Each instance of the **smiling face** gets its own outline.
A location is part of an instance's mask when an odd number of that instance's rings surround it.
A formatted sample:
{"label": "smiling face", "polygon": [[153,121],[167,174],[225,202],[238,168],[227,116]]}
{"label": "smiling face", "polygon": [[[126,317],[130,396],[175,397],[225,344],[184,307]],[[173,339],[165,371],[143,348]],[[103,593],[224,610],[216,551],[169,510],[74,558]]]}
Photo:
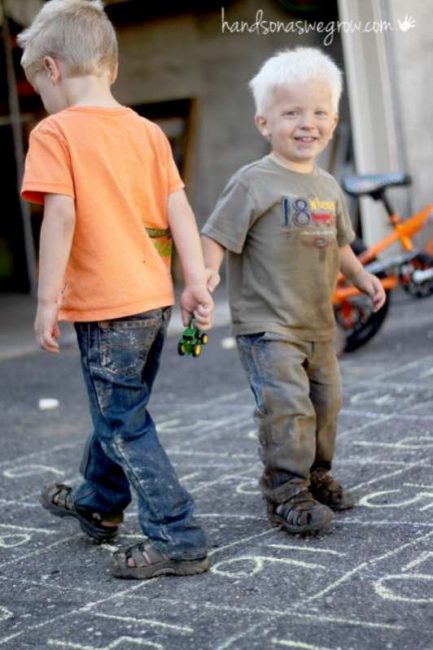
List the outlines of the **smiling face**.
{"label": "smiling face", "polygon": [[325,148],[332,137],[337,123],[338,117],[332,103],[332,92],[328,82],[321,80],[309,80],[289,86],[279,87],[274,91],[272,103],[267,110],[265,115],[256,115],[256,124],[259,130],[270,142],[274,156],[284,164],[295,171],[303,173],[309,173],[313,170],[316,159]]}

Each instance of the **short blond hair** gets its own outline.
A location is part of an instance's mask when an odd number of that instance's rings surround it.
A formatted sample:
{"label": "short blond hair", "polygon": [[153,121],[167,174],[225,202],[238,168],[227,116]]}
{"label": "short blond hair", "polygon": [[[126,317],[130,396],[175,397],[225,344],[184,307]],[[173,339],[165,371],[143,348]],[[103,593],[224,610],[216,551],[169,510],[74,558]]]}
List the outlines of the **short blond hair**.
{"label": "short blond hair", "polygon": [[105,13],[102,0],[49,0],[41,9],[30,26],[18,35],[18,43],[24,50],[21,61],[27,77],[31,79],[43,69],[44,57],[49,56],[62,61],[66,67],[66,74],[71,77],[93,74],[100,75],[104,70],[114,68],[118,60],[118,46],[114,27]]}
{"label": "short blond hair", "polygon": [[255,102],[257,114],[263,115],[272,103],[274,93],[279,88],[305,82],[313,79],[323,81],[329,84],[333,109],[338,113],[338,106],[342,91],[342,72],[330,57],[317,48],[298,47],[292,50],[288,49],[277,53],[266,61],[253,79],[249,83]]}

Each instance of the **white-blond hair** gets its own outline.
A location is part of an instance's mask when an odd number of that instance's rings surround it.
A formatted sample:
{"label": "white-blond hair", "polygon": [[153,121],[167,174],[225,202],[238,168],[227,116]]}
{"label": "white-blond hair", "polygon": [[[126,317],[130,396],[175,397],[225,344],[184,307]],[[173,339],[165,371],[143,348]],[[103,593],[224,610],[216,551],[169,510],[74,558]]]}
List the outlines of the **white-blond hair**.
{"label": "white-blond hair", "polygon": [[116,35],[112,24],[105,13],[102,0],[49,0],[41,9],[30,26],[17,36],[18,43],[24,50],[20,61],[29,80],[44,68],[44,58],[48,56],[62,61],[65,65],[67,75],[72,77],[93,74],[99,75],[104,70],[113,68],[118,62],[118,48]]}
{"label": "white-blond hair", "polygon": [[256,107],[256,113],[261,115],[265,114],[271,103],[276,90],[282,87],[289,86],[311,80],[318,80],[328,82],[331,92],[332,107],[338,114],[338,106],[342,90],[342,72],[330,57],[317,48],[298,47],[292,50],[288,49],[280,52],[268,59],[249,83],[254,99]]}

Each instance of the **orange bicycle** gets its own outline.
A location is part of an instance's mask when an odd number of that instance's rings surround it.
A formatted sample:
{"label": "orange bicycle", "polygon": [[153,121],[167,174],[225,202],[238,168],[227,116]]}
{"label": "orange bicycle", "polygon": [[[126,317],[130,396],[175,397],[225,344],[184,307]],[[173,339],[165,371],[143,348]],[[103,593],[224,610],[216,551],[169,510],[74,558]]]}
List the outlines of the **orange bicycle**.
{"label": "orange bicycle", "polygon": [[[433,239],[422,249],[416,246],[413,237],[433,218],[433,204],[429,204],[419,212],[403,219],[394,211],[386,194],[387,187],[408,186],[411,182],[410,177],[403,173],[390,173],[369,175],[351,175],[343,178],[342,185],[345,192],[354,197],[369,196],[382,202],[393,230],[387,237],[367,248],[359,238],[351,246],[367,270],[379,277],[386,292],[386,302],[378,312],[373,312],[369,298],[347,283],[343,275],[339,275],[333,298],[334,311],[341,341],[340,347],[342,352],[351,352],[366,344],[379,330],[385,321],[391,301],[391,291],[399,286],[415,298],[423,298],[433,294]],[[378,259],[378,255],[396,243],[400,243],[400,251],[395,255],[383,260]]]}

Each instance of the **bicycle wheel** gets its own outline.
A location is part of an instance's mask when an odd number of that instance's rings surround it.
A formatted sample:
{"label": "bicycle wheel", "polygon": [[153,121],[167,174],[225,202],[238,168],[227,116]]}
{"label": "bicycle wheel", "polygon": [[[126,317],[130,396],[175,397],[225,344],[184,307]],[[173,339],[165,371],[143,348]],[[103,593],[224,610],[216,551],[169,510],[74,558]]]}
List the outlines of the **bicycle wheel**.
{"label": "bicycle wheel", "polygon": [[404,290],[413,297],[419,299],[431,296],[433,293],[433,279],[428,279],[422,282],[416,282],[414,279],[414,275],[416,271],[424,271],[433,268],[433,257],[425,252],[421,252],[410,261],[401,266],[399,276],[400,283]]}
{"label": "bicycle wheel", "polygon": [[373,312],[369,298],[363,295],[355,296],[345,299],[339,304],[334,306],[334,313],[338,329],[343,339],[343,345],[339,346],[342,352],[353,352],[364,345],[375,336],[382,326],[388,313],[391,299],[390,292],[386,290],[386,300],[383,306],[379,311]]}

